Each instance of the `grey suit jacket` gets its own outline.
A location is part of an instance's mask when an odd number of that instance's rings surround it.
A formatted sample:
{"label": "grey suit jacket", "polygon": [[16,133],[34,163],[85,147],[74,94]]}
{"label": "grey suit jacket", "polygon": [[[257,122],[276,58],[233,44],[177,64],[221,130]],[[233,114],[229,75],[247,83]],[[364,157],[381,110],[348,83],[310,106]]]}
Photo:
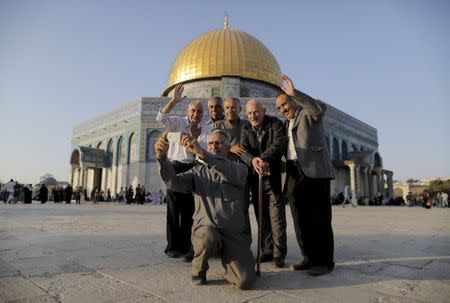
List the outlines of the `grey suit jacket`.
{"label": "grey suit jacket", "polygon": [[327,150],[323,125],[323,119],[326,109],[326,105],[301,92],[296,90],[296,95],[292,98],[300,107],[297,111],[294,120],[285,122],[286,132],[290,123],[294,123],[292,132],[299,163],[304,174],[310,178],[317,178],[334,179],[334,169],[329,154]]}

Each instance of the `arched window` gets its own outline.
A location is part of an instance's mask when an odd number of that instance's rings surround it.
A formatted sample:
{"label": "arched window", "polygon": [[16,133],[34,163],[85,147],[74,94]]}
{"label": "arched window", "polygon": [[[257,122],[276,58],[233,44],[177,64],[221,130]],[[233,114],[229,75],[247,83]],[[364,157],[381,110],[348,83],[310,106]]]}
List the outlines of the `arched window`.
{"label": "arched window", "polygon": [[110,166],[112,165],[113,157],[113,151],[112,146],[113,142],[112,139],[109,139],[108,141],[106,155],[107,165]]}
{"label": "arched window", "polygon": [[135,133],[132,133],[129,138],[128,145],[127,161],[128,165],[130,163],[138,160],[137,141]]}
{"label": "arched window", "polygon": [[381,159],[380,155],[377,153],[375,153],[374,156],[374,167],[380,167],[382,166]]}
{"label": "arched window", "polygon": [[326,147],[328,152],[330,153],[330,140],[328,135],[325,136],[326,142]]}
{"label": "arched window", "polygon": [[348,160],[348,152],[347,143],[344,139],[341,143],[342,155],[342,160]]}
{"label": "arched window", "polygon": [[98,143],[96,148],[98,149],[102,149],[103,147],[103,142],[100,142]]}
{"label": "arched window", "polygon": [[341,159],[340,154],[339,143],[337,138],[335,138],[337,137],[333,138],[333,151],[334,155],[333,155],[335,160],[339,160]]}
{"label": "arched window", "polygon": [[123,154],[123,137],[120,137],[117,144],[117,151],[116,149],[117,156],[116,161],[116,165],[118,165],[122,163]]}

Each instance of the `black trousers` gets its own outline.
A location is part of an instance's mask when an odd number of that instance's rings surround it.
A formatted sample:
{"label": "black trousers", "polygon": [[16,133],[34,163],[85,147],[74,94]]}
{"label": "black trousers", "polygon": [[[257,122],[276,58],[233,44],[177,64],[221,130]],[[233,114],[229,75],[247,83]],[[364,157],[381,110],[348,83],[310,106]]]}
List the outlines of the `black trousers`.
{"label": "black trousers", "polygon": [[330,179],[314,179],[306,177],[302,172],[300,165],[297,161],[287,161],[286,189],[286,196],[288,200],[293,218],[296,237],[303,256],[308,259],[309,263],[313,266],[327,266],[332,269],[334,266],[334,237],[332,227],[332,214],[330,198]]}
{"label": "black trousers", "polygon": [[253,183],[251,187],[252,197],[252,201],[256,218],[259,226],[261,226],[262,240],[261,246],[263,256],[269,255],[278,258],[285,259],[287,252],[286,216],[285,209],[285,201],[280,191],[277,195],[272,189],[270,185],[267,181],[262,181],[265,182],[264,186],[262,206],[262,222],[259,222],[258,218],[259,208],[259,192],[258,183]]}
{"label": "black trousers", "polygon": [[[191,232],[193,221],[192,217],[194,212],[194,199],[192,193],[186,194],[167,189],[166,199],[167,198],[166,234],[167,240],[167,245],[165,251],[176,251],[185,254],[191,249]],[[185,172],[194,166],[194,164],[188,164],[175,161],[171,162],[177,174]]]}

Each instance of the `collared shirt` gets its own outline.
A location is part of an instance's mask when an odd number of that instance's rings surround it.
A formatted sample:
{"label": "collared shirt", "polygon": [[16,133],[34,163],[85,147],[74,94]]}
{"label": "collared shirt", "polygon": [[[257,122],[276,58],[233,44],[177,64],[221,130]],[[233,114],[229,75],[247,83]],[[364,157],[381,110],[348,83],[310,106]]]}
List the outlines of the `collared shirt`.
{"label": "collared shirt", "polygon": [[295,119],[299,113],[301,109],[300,110],[300,106],[295,113],[294,117],[290,120],[288,120],[288,129],[287,133],[288,143],[287,150],[287,154],[286,156],[287,160],[297,160],[298,158],[297,152],[295,146],[293,136],[293,127]]}
{"label": "collared shirt", "polygon": [[236,122],[235,123],[231,123],[230,121],[223,119],[225,120],[216,121],[212,126],[213,130],[217,129],[221,130],[225,132],[229,135],[230,140],[230,144],[240,144],[240,139],[241,129],[248,121],[238,118]]}
{"label": "collared shirt", "polygon": [[[173,132],[183,132],[191,135],[189,121],[187,117],[172,116],[163,113],[159,110],[156,120],[164,125],[166,131]],[[186,150],[180,143],[169,142],[168,159],[186,163],[190,163],[194,161],[194,155]],[[198,140],[199,144],[203,149],[207,149],[207,138],[211,131],[210,125],[208,125],[205,119],[202,119],[198,125],[201,129],[201,132],[197,140]]]}
{"label": "collared shirt", "polygon": [[186,193],[190,192],[194,193],[195,209],[193,216],[193,226],[210,226],[227,232],[240,233],[246,230],[245,203],[246,199],[245,188],[247,178],[248,170],[244,164],[232,161],[206,152],[203,161],[188,171],[177,175],[173,167],[167,159],[158,160],[160,167],[160,174],[168,189]]}

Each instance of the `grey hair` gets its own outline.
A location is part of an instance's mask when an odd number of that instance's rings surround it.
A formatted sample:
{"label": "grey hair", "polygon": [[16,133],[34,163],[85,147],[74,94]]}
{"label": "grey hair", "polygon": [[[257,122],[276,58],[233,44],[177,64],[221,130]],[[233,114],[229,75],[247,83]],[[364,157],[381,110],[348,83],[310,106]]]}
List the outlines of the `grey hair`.
{"label": "grey hair", "polygon": [[223,101],[221,97],[219,96],[214,96],[210,98],[209,98],[207,103],[209,104],[211,100],[212,101],[214,100],[218,101],[221,106],[223,106]]}
{"label": "grey hair", "polygon": [[215,129],[214,131],[213,129],[210,135],[214,134],[212,133],[219,133],[223,140],[223,144],[228,145],[230,145],[230,138],[228,134],[222,130],[218,129]]}
{"label": "grey hair", "polygon": [[241,103],[240,105],[240,99],[236,97],[227,97],[224,101],[224,102],[228,101],[232,101],[234,104],[235,102],[239,104],[240,107]]}
{"label": "grey hair", "polygon": [[200,104],[203,110],[203,104],[198,100],[194,100],[196,101],[191,101],[189,104],[187,109],[189,110],[192,106]]}

